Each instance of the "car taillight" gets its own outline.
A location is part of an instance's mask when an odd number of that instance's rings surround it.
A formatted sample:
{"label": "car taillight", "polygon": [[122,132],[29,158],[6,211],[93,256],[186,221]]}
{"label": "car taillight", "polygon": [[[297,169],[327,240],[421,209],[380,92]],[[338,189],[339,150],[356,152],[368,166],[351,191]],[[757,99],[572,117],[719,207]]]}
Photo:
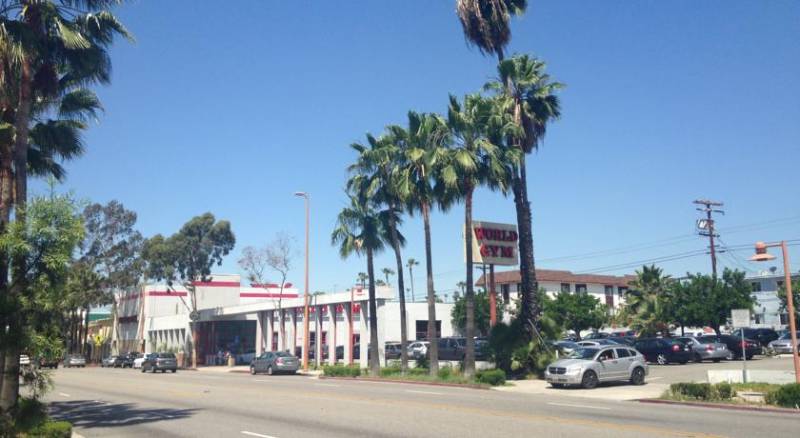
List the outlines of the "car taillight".
{"label": "car taillight", "polygon": [[283,364],[283,359],[281,358],[277,358],[276,363],[276,364],[281,365]]}
{"label": "car taillight", "polygon": [[742,341],[741,343],[741,347],[746,348],[748,345],[746,341]]}
{"label": "car taillight", "polygon": [[708,350],[709,352],[714,350],[714,346],[712,345],[708,345],[706,348],[707,352]]}
{"label": "car taillight", "polygon": [[676,352],[680,351],[680,347],[676,344],[672,346],[672,351]]}

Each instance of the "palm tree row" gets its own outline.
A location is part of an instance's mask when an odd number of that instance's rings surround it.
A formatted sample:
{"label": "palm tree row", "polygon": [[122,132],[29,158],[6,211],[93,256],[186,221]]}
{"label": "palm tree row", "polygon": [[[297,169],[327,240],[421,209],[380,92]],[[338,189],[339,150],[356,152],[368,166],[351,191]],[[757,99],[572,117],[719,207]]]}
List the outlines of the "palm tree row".
{"label": "palm tree row", "polygon": [[[370,296],[372,300],[375,279],[372,273],[371,257],[386,245],[394,249],[401,316],[401,367],[404,373],[408,365],[406,346],[407,332],[401,237],[398,230],[401,212],[422,217],[425,246],[425,265],[427,293],[429,350],[432,358],[437,357],[436,302],[431,251],[431,234],[430,217],[433,209],[447,210],[459,202],[464,204],[464,222],[467,263],[465,277],[466,316],[466,351],[464,371],[467,376],[474,374],[474,337],[475,331],[472,238],[472,206],[475,189],[485,187],[506,194],[514,188],[524,162],[524,149],[519,146],[527,123],[533,121],[540,126],[538,109],[547,107],[551,118],[557,116],[557,100],[553,93],[558,86],[543,73],[544,62],[526,56],[516,56],[500,62],[498,79],[486,85],[489,94],[470,94],[459,99],[451,94],[446,115],[409,111],[406,126],[389,125],[381,136],[366,135],[366,142],[351,145],[358,157],[348,169],[350,177],[345,187],[352,204],[343,210],[333,236],[334,243],[339,245],[343,256],[349,255],[351,243],[343,237],[342,229],[350,228],[348,235],[356,236],[366,250],[368,241],[373,242],[367,255]],[[351,219],[356,213],[373,216],[368,222],[366,216],[356,223]],[[437,375],[438,363],[434,360],[430,362],[430,374]],[[514,82],[513,94],[507,93],[504,85],[509,80]],[[514,109],[524,111],[525,117],[515,116]],[[377,345],[373,343],[373,357],[377,358]],[[408,259],[409,274],[413,264]]]}

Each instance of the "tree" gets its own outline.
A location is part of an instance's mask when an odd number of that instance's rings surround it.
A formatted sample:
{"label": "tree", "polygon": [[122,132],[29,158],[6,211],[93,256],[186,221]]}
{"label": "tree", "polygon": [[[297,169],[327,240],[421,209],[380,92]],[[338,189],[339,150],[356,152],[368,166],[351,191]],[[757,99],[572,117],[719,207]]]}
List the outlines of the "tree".
{"label": "tree", "polygon": [[379,376],[380,368],[377,329],[377,308],[375,290],[374,255],[384,249],[384,243],[385,231],[377,213],[370,204],[361,202],[355,195],[350,198],[350,205],[342,210],[338,215],[336,224],[331,236],[331,243],[339,248],[340,256],[344,259],[353,254],[366,255],[369,298],[368,296],[370,333],[369,350],[369,367],[371,376]]}
{"label": "tree", "polygon": [[463,28],[464,35],[468,42],[477,47],[484,55],[496,55],[501,62],[504,58],[504,50],[511,38],[510,25],[510,18],[515,15],[520,15],[525,12],[527,5],[527,0],[456,0],[456,11]]}
{"label": "tree", "polygon": [[450,95],[447,121],[452,141],[447,154],[437,170],[445,189],[453,193],[455,197],[464,200],[465,209],[464,218],[466,261],[466,326],[465,331],[466,343],[464,365],[464,375],[471,376],[475,371],[474,347],[475,315],[473,268],[473,249],[472,212],[474,191],[480,184],[506,191],[510,179],[506,172],[509,163],[504,162],[505,157],[500,147],[491,142],[489,130],[494,106],[492,101],[477,94],[464,96],[463,104],[454,96]]}
{"label": "tree", "polygon": [[235,238],[228,221],[223,220],[217,221],[211,212],[190,219],[176,234],[166,238],[159,234],[147,240],[144,247],[143,256],[147,263],[147,277],[160,281],[165,281],[169,290],[175,292],[174,285],[178,283],[189,292],[190,305],[181,298],[184,305],[190,313],[192,336],[192,367],[197,368],[198,340],[197,323],[200,318],[196,289],[197,284],[211,281],[211,270],[214,265],[221,265],[223,258],[235,247]]}
{"label": "tree", "polygon": [[413,277],[413,267],[419,265],[419,263],[416,259],[412,258],[408,258],[407,261],[406,265],[408,268],[409,272],[409,276],[411,284],[412,300],[412,302],[415,302],[414,282]]}
{"label": "tree", "polygon": [[435,308],[436,300],[433,277],[430,219],[431,207],[437,202],[441,207],[446,205],[442,200],[441,193],[436,193],[434,174],[445,153],[443,145],[447,143],[449,132],[445,120],[434,114],[420,114],[409,110],[407,128],[392,125],[388,128],[395,142],[399,145],[403,153],[402,165],[397,171],[397,192],[406,204],[411,213],[418,211],[422,214],[425,242],[428,318],[428,328],[427,339],[430,343],[430,357],[435,359],[430,362],[430,375],[438,376],[438,349]]}
{"label": "tree", "polygon": [[[508,133],[506,147],[516,149],[522,154],[530,154],[539,147],[544,138],[548,124],[560,117],[560,102],[555,92],[564,86],[560,83],[552,81],[546,73],[544,62],[526,55],[518,55],[506,60],[501,60],[498,66],[498,78],[485,86],[497,93],[497,105],[513,118],[514,129],[505,129]],[[530,203],[528,194],[526,162],[524,155],[514,167],[511,179],[518,225],[521,283],[522,287],[520,315],[525,334],[529,339],[536,329],[536,320],[541,310],[533,292],[539,288],[536,278]]]}
{"label": "tree", "polygon": [[608,318],[607,306],[594,296],[584,293],[574,293],[562,292],[556,294],[553,300],[547,300],[543,310],[547,314],[560,326],[574,331],[579,341],[581,331],[588,329],[594,329],[599,330],[606,322]]}
{"label": "tree", "polygon": [[361,272],[359,272],[357,276],[357,280],[359,284],[360,284],[362,288],[366,287],[366,282],[369,277],[367,273]]}
{"label": "tree", "polygon": [[693,289],[693,295],[697,297],[696,321],[694,323],[708,326],[714,329],[717,335],[721,333],[720,329],[730,318],[732,309],[751,309],[754,303],[752,295],[752,286],[745,279],[744,271],[731,270],[726,268],[721,278],[714,278],[713,276],[698,274],[688,276],[686,287]]}
{"label": "tree", "polygon": [[637,278],[632,281],[626,294],[626,303],[622,313],[622,319],[626,320],[628,325],[646,336],[652,336],[659,332],[669,336],[667,297],[673,281],[669,276],[663,274],[663,270],[652,265],[650,266],[643,266],[642,270],[635,271]]}
{"label": "tree", "polygon": [[249,280],[254,286],[266,288],[268,283],[266,272],[269,268],[280,276],[278,306],[280,339],[285,340],[285,320],[282,305],[282,298],[287,279],[297,253],[294,243],[294,239],[286,233],[278,233],[272,241],[261,249],[250,246],[243,248],[242,256],[238,262],[240,266],[247,274]]}
{"label": "tree", "polygon": [[386,285],[390,285],[390,281],[389,277],[393,275],[395,275],[395,271],[389,268],[383,268],[382,271],[385,277],[385,283]]}
{"label": "tree", "polygon": [[[795,312],[795,318],[800,320],[800,279],[795,279],[792,284],[792,290],[793,304]],[[785,285],[781,285],[777,294],[778,298],[780,302],[780,311],[788,313],[788,308],[787,303],[788,303]]]}
{"label": "tree", "polygon": [[[490,306],[487,292],[476,292],[474,299],[474,310],[475,336],[487,336],[490,331]],[[454,305],[451,311],[451,321],[453,325],[460,333],[464,333],[466,329],[466,320],[467,316],[466,309],[466,296],[454,297]],[[500,315],[502,311],[502,303],[496,301],[496,310]]]}

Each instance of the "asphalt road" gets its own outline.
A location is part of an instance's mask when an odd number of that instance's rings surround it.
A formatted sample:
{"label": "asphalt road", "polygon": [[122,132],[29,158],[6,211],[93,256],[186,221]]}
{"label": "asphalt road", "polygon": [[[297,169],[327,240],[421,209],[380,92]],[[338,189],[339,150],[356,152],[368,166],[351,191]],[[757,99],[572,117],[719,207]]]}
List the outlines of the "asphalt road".
{"label": "asphalt road", "polygon": [[318,379],[300,376],[251,376],[246,374],[180,371],[176,374],[141,374],[138,370],[86,368],[82,369],[60,369],[53,374],[55,387],[48,397],[53,415],[71,420],[78,433],[87,437],[157,436],[162,437],[320,437],[398,437],[545,436],[549,437],[736,436],[795,436],[800,419],[798,415],[757,413],[677,406],[652,405],[635,402],[618,402],[548,395],[532,395],[473,389]]}

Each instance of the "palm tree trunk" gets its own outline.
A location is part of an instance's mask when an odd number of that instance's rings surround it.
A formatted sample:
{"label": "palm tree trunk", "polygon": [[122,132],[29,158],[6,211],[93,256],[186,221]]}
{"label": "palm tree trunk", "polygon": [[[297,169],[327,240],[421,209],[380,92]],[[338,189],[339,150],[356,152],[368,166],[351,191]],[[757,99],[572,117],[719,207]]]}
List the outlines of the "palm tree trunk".
{"label": "palm tree trunk", "polygon": [[[407,346],[408,340],[406,307],[404,283],[403,267],[399,241],[394,215],[390,213],[389,218],[390,233],[392,241],[391,243],[394,251],[397,270],[397,281],[400,305],[401,341],[401,373],[406,374],[408,367],[408,355]],[[394,211],[395,206],[391,204],[390,208]]]}
{"label": "palm tree trunk", "polygon": [[475,370],[475,300],[473,282],[473,251],[472,212],[473,190],[471,185],[467,183],[465,189],[465,226],[464,230],[465,236],[466,264],[466,292],[465,296],[466,312],[466,325],[465,329],[466,345],[464,360],[464,376],[468,378],[473,377]]}
{"label": "palm tree trunk", "polygon": [[[13,200],[13,192],[12,145],[10,141],[3,143],[0,152],[0,234],[4,233],[10,220],[11,207]],[[4,300],[8,292],[8,273],[9,265],[5,257],[0,257],[0,300]],[[5,312],[0,312],[0,327],[6,327],[7,318]],[[5,353],[3,348],[0,348],[0,367],[4,367],[5,361]],[[1,394],[5,373],[0,368],[0,392]],[[0,332],[0,345],[5,345],[5,329]]]}
{"label": "palm tree trunk", "polygon": [[[23,315],[17,310],[19,299],[27,289],[26,272],[27,274],[26,259],[23,255],[12,258],[12,286],[8,293],[9,311],[9,317],[6,322],[8,338],[6,343],[4,371],[5,375],[3,385],[0,391],[0,411],[6,412],[16,406],[19,392],[19,356],[21,347],[19,343],[22,337]],[[15,178],[15,221],[21,225],[26,223],[28,132],[32,102],[32,81],[30,61],[26,58],[21,61],[21,70],[19,86],[19,102],[15,122],[15,138],[13,154]]]}
{"label": "palm tree trunk", "polygon": [[538,286],[536,279],[533,251],[531,212],[527,196],[527,187],[524,157],[519,166],[519,174],[514,176],[513,183],[514,199],[516,208],[519,238],[520,268],[522,290],[519,292],[521,301],[520,316],[524,333],[528,341],[532,339],[533,335],[537,329],[535,323],[539,313],[538,304],[535,299]]}
{"label": "palm tree trunk", "polygon": [[430,220],[430,208],[428,202],[422,202],[422,212],[424,225],[426,264],[427,288],[428,316],[428,335],[430,359],[429,361],[430,375],[434,377],[438,377],[438,336],[436,328],[436,320],[435,293],[432,268],[432,254],[431,243]]}
{"label": "palm tree trunk", "polygon": [[412,302],[415,302],[415,292],[414,287],[413,272],[413,268],[410,264],[408,267],[409,268],[409,272],[411,284]]}
{"label": "palm tree trunk", "polygon": [[369,329],[370,333],[369,356],[369,367],[371,376],[376,377],[380,376],[380,364],[378,338],[377,311],[373,259],[373,251],[368,246],[367,251],[367,260],[369,291],[368,299],[369,313]]}

